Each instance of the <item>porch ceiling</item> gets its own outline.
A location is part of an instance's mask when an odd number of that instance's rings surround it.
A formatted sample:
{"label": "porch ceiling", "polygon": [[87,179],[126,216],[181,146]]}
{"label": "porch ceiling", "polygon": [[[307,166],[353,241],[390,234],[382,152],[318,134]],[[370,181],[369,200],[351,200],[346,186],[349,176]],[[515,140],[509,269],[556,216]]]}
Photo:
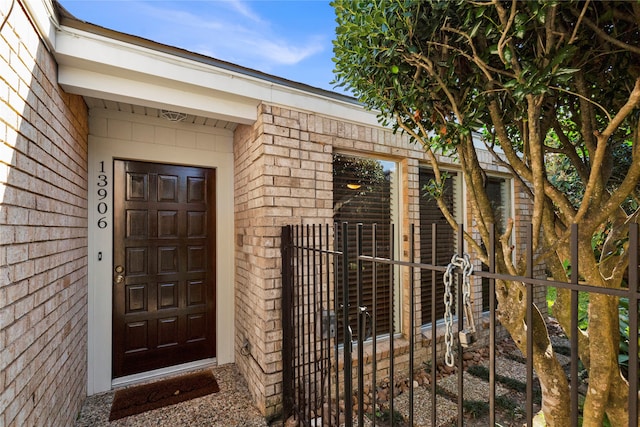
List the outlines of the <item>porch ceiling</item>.
{"label": "porch ceiling", "polygon": [[[161,117],[161,109],[122,102],[108,100],[85,96],[84,99],[90,109],[101,109],[136,114],[151,117]],[[232,131],[237,127],[237,123],[228,121],[195,115],[188,113],[182,123],[199,125],[224,129]]]}

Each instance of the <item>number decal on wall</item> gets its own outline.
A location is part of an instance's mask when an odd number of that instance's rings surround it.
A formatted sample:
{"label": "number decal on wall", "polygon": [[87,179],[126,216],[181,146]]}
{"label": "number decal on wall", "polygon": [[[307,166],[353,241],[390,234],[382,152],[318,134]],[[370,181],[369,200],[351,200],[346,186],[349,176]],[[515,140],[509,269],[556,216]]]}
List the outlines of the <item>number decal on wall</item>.
{"label": "number decal on wall", "polygon": [[108,226],[107,216],[106,215],[108,211],[108,204],[104,201],[108,195],[108,178],[105,172],[104,167],[104,161],[100,161],[100,170],[98,175],[96,184],[98,188],[97,193],[99,203],[97,205],[97,211],[100,216],[97,221],[98,228],[103,229]]}

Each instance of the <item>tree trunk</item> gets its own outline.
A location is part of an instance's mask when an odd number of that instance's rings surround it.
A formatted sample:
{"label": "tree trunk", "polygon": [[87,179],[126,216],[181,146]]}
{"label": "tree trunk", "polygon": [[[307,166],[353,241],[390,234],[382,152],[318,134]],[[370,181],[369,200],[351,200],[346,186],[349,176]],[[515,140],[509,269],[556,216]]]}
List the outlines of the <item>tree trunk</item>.
{"label": "tree trunk", "polygon": [[[553,351],[544,320],[538,309],[534,306],[533,317],[533,366],[538,376],[542,390],[542,408],[547,425],[554,427],[563,427],[569,425],[570,420],[569,385],[565,374]],[[527,342],[527,328],[525,321],[527,301],[525,295],[525,287],[520,284],[512,282],[502,287],[507,293],[497,292],[499,319],[505,327],[522,353],[526,356]]]}
{"label": "tree trunk", "polygon": [[617,317],[614,321],[612,314],[612,306],[616,311],[617,316],[617,298],[595,293],[589,295],[589,328],[590,342],[598,344],[590,346],[589,386],[585,400],[583,414],[583,427],[602,427],[611,389],[613,371],[618,372],[617,357],[618,338],[613,333],[614,322],[617,325]]}
{"label": "tree trunk", "polygon": [[[628,382],[627,382],[618,371],[618,375],[614,374],[606,413],[611,425],[615,427],[629,426],[629,415],[628,396],[630,391]],[[640,413],[639,415],[635,425],[640,425]],[[640,404],[640,396],[638,396],[638,400],[636,404]]]}

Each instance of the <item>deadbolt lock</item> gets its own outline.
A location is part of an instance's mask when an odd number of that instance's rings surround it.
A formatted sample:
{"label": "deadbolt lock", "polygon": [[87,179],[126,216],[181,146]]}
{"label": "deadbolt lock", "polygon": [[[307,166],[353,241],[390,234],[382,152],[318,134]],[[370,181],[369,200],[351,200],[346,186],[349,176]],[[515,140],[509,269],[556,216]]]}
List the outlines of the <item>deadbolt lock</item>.
{"label": "deadbolt lock", "polygon": [[123,273],[124,271],[124,267],[121,265],[119,265],[115,267],[115,272],[119,274]]}

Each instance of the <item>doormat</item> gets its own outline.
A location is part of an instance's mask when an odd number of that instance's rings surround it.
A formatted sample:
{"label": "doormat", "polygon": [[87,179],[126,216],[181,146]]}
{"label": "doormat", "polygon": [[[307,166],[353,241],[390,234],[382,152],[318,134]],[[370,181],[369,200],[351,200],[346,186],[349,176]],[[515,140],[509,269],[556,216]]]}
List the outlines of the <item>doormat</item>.
{"label": "doormat", "polygon": [[185,401],[195,398],[218,392],[219,387],[212,373],[205,371],[138,386],[128,388],[116,391],[109,418],[110,421],[145,412],[151,410]]}

